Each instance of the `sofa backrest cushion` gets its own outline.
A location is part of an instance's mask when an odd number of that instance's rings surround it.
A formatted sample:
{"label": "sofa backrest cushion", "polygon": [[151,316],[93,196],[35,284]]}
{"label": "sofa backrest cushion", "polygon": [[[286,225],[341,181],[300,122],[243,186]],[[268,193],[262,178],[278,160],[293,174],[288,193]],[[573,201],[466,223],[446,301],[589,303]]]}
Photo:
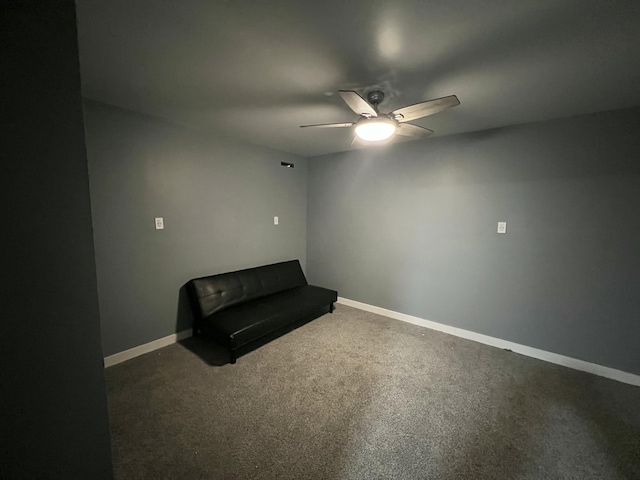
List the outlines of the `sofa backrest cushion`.
{"label": "sofa backrest cushion", "polygon": [[190,280],[188,284],[192,297],[199,307],[201,319],[229,307],[251,300],[300,286],[308,285],[298,259],[284,262]]}

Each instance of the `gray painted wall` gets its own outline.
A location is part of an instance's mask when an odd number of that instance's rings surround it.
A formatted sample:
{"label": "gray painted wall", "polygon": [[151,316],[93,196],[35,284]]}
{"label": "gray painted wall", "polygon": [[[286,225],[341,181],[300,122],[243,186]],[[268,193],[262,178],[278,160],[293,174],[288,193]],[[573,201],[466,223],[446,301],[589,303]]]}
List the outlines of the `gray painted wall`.
{"label": "gray painted wall", "polygon": [[[309,161],[307,269],[309,282],[337,289],[343,297],[622,370],[640,375],[640,134],[640,108],[403,144],[390,147],[313,158]],[[497,221],[508,221],[506,235],[496,234]]]}
{"label": "gray painted wall", "polygon": [[0,8],[1,82],[0,97],[0,189],[2,200],[0,264],[2,319],[0,350],[0,478],[112,479],[111,455],[104,371],[102,355],[88,176],[83,125],[74,2],[4,2]]}
{"label": "gray painted wall", "polygon": [[[85,117],[103,343],[105,355],[110,355],[189,328],[190,321],[181,287],[191,278],[297,258],[304,267],[306,259],[306,159],[213,136],[91,101],[85,101]],[[154,217],[164,217],[165,230],[155,230]],[[294,169],[280,167],[280,161],[294,162]],[[273,216],[279,216],[279,226],[273,224]]]}

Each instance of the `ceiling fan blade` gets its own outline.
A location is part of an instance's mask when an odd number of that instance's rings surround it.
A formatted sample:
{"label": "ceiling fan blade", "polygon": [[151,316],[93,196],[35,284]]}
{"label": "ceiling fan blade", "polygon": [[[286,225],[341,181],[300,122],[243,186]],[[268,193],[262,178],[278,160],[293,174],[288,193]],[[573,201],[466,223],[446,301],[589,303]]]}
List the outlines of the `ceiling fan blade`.
{"label": "ceiling fan blade", "polygon": [[428,129],[414,124],[406,123],[398,124],[398,128],[396,130],[396,134],[398,135],[414,137],[426,137],[431,135],[435,133],[434,131]]}
{"label": "ceiling fan blade", "polygon": [[415,104],[401,108],[391,112],[390,116],[395,116],[398,122],[405,122],[435,114],[447,109],[454,107],[460,104],[458,98],[454,95],[445,97]]}
{"label": "ceiling fan blade", "polygon": [[351,127],[355,125],[355,123],[353,122],[350,122],[346,123],[339,123],[321,124],[305,125],[301,125],[300,128],[314,127],[325,128],[334,128],[347,127]]}
{"label": "ceiling fan blade", "polygon": [[376,111],[372,105],[371,105],[363,98],[357,93],[353,91],[340,90],[339,93],[342,98],[345,102],[356,114],[361,115],[367,115],[372,117],[376,117],[378,115]]}

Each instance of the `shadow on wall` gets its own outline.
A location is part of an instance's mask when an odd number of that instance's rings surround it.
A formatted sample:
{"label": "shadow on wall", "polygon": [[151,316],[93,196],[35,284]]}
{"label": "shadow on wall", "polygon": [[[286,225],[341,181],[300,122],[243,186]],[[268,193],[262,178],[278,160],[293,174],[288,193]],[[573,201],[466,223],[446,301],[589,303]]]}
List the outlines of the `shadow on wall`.
{"label": "shadow on wall", "polygon": [[[202,336],[194,337],[192,336],[178,343],[193,353],[207,364],[213,366],[222,366],[229,363],[229,354],[228,350],[213,340]],[[178,296],[176,322],[175,332],[179,333],[193,328],[195,313],[187,291],[187,285],[186,283],[179,289]]]}
{"label": "shadow on wall", "polygon": [[178,296],[176,322],[175,332],[178,333],[192,329],[194,318],[194,312],[188,295],[186,283],[179,289]]}

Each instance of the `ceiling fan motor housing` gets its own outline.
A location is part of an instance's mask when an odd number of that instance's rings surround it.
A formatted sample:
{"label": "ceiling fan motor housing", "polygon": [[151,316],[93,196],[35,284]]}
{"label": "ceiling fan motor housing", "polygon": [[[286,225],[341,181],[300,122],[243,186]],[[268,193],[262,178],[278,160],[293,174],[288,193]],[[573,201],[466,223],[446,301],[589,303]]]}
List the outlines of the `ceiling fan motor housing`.
{"label": "ceiling fan motor housing", "polygon": [[372,91],[368,93],[367,98],[368,102],[375,107],[377,107],[384,99],[384,93],[381,91]]}

